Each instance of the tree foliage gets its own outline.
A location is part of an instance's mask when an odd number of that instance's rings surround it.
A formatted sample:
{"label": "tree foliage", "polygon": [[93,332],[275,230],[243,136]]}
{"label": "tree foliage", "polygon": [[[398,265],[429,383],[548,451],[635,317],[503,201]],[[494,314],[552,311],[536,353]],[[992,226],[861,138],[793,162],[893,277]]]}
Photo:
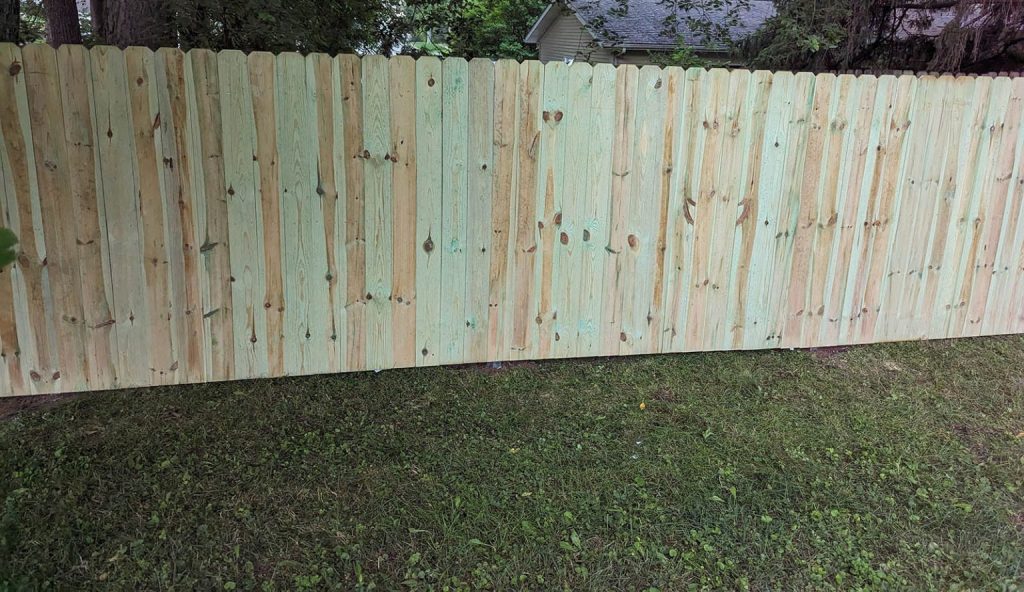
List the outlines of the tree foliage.
{"label": "tree foliage", "polygon": [[904,69],[950,71],[1004,70],[1008,62],[1020,62],[1024,49],[1024,0],[776,0],[777,14],[747,43],[747,53],[753,64],[760,67],[816,70],[831,69]]}

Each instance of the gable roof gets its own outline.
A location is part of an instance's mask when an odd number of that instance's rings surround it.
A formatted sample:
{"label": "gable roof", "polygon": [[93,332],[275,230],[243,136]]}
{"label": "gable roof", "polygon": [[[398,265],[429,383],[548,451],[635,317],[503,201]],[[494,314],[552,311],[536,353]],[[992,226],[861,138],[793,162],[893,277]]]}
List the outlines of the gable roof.
{"label": "gable roof", "polygon": [[[702,32],[691,30],[687,25],[687,19],[706,20],[716,27],[726,27],[729,11],[725,8],[714,10],[677,10],[657,0],[626,0],[627,9],[623,10],[621,0],[561,0],[548,6],[524,39],[526,43],[536,44],[565,7],[570,11],[602,46],[627,50],[636,49],[668,50],[677,47],[679,39],[670,31],[666,31],[665,23],[672,18],[676,18],[678,35],[685,44],[697,49],[724,49],[723,44],[714,42],[709,43]],[[770,0],[750,0],[748,8],[737,14],[738,22],[729,29],[729,35],[734,39],[739,39],[753,33],[769,18],[775,14],[774,3]]]}

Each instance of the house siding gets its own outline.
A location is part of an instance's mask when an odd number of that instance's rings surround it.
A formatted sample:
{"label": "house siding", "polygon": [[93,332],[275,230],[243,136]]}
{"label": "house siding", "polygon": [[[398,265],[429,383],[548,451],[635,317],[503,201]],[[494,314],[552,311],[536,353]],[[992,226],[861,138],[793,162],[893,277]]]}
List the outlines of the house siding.
{"label": "house siding", "polygon": [[577,17],[564,9],[560,14],[542,35],[537,44],[539,57],[541,62],[570,60],[587,61],[594,63],[615,63],[615,57],[611,51],[606,48],[596,47],[593,37],[580,22]]}

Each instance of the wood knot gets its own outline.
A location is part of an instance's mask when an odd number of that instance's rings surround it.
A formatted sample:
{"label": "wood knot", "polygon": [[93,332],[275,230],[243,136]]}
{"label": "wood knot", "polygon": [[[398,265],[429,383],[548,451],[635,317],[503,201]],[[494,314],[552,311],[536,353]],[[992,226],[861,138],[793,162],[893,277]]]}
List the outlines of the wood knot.
{"label": "wood knot", "polygon": [[655,83],[654,86],[655,89],[659,89],[661,88],[663,84],[662,79],[659,78]]}
{"label": "wood knot", "polygon": [[424,251],[428,253],[432,252],[434,248],[434,244],[430,236],[424,241],[423,246]]}
{"label": "wood knot", "polygon": [[557,212],[554,216],[554,223],[559,227],[562,223],[562,214],[561,212]]}
{"label": "wood knot", "polygon": [[583,232],[583,241],[586,242],[590,241],[591,235],[589,231],[590,230],[584,229]]}
{"label": "wood knot", "polygon": [[551,116],[551,112],[544,110],[542,116],[544,122],[549,122]]}
{"label": "wood knot", "polygon": [[538,228],[539,230],[543,230],[544,229],[544,225],[543,221],[538,221]]}
{"label": "wood knot", "polygon": [[563,231],[560,235],[560,243],[563,245],[568,245],[569,243],[569,237],[567,233]]}
{"label": "wood knot", "polygon": [[373,299],[372,293],[368,292],[365,296],[365,298],[368,302],[369,301]]}
{"label": "wood knot", "polygon": [[421,351],[421,355],[425,357],[429,354],[429,352],[427,348],[423,348]]}
{"label": "wood knot", "polygon": [[139,87],[140,86],[144,84],[144,78],[140,76],[136,79],[136,83]]}
{"label": "wood knot", "polygon": [[362,156],[365,159],[369,159],[371,156],[369,151],[364,149]]}
{"label": "wood knot", "polygon": [[11,77],[16,76],[21,72],[22,68],[21,64],[17,60],[13,60],[11,64],[8,71]]}
{"label": "wood knot", "polygon": [[554,121],[559,122],[563,119],[563,115],[564,116],[562,111],[556,111],[554,115]]}
{"label": "wood knot", "polygon": [[[428,87],[433,87],[435,84],[435,79],[432,77],[430,77],[427,82]],[[423,349],[423,355],[427,355],[427,350]]]}
{"label": "wood knot", "polygon": [[621,342],[626,342],[627,340],[627,336],[625,332],[620,332],[620,334],[619,338]]}
{"label": "wood knot", "polygon": [[229,196],[233,196],[235,195],[235,191],[233,188],[233,186],[229,186],[227,193]]}
{"label": "wood knot", "polygon": [[627,238],[627,243],[631,249],[636,250],[639,246],[639,240],[637,236],[633,234],[629,234]]}

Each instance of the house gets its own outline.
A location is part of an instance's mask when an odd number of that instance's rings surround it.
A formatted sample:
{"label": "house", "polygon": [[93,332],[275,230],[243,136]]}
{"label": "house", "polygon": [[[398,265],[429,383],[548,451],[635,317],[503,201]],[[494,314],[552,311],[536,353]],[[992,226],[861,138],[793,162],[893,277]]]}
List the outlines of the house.
{"label": "house", "polygon": [[699,56],[724,65],[729,63],[730,49],[726,43],[714,39],[722,36],[707,34],[707,30],[693,30],[692,24],[699,22],[735,41],[755,32],[776,11],[771,0],[751,0],[748,7],[732,13],[726,8],[692,13],[676,9],[656,0],[628,0],[626,10],[620,0],[557,0],[547,7],[527,35],[524,41],[537,47],[541,62],[557,60],[570,61],[580,60],[595,63],[630,64],[647,64],[657,60],[658,54],[666,55],[678,49],[680,42],[688,46]]}

